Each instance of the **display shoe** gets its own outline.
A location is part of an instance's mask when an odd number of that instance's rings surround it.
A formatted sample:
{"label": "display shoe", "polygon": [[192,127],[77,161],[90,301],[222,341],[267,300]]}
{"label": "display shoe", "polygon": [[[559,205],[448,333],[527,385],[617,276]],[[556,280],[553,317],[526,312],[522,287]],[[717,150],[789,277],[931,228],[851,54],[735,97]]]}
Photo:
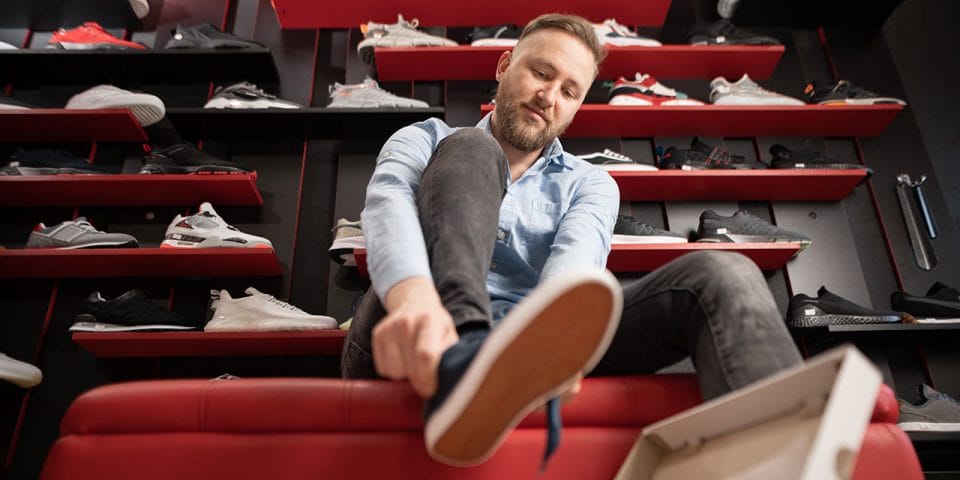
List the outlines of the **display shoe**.
{"label": "display shoe", "polygon": [[666,231],[640,222],[630,216],[619,215],[616,223],[612,240],[613,243],[622,244],[663,244],[688,243],[687,235]]}
{"label": "display shoe", "polygon": [[298,109],[303,107],[296,103],[280,99],[273,95],[265,92],[254,84],[246,81],[242,81],[225,87],[221,86],[216,89],[211,99],[205,104],[204,108],[256,109],[267,108]]}
{"label": "display shoe", "polygon": [[711,210],[707,210],[701,213],[697,234],[698,242],[729,243],[779,243],[784,242],[799,243],[801,251],[811,245],[811,239],[802,234],[777,227],[760,218],[742,210],[728,217],[721,216]]}
{"label": "display shoe", "polygon": [[497,26],[486,28],[477,27],[466,37],[471,46],[490,46],[511,47],[516,45],[522,32],[522,29],[513,24],[502,24]]}
{"label": "display shoe", "polygon": [[829,291],[822,285],[818,291],[816,297],[811,297],[804,294],[799,294],[792,297],[789,304],[786,322],[790,327],[822,327],[832,325],[859,324],[892,323],[898,323],[903,320],[899,313],[891,311],[874,311],[851,302]]}
{"label": "display shoe", "polygon": [[765,35],[761,35],[735,27],[731,21],[727,19],[721,19],[709,25],[699,25],[688,28],[687,35],[687,40],[689,44],[696,45],[779,45],[782,43],[775,38]]}
{"label": "display shoe", "polygon": [[918,319],[960,319],[960,291],[938,281],[929,288],[925,296],[912,295],[904,291],[894,292],[891,296],[891,307],[895,310],[907,313]]}
{"label": "display shoe", "polygon": [[373,64],[374,60],[374,48],[446,46],[458,46],[456,42],[447,38],[428,34],[417,29],[419,22],[416,18],[410,21],[405,20],[399,13],[397,23],[393,24],[383,24],[371,21],[361,25],[361,31],[364,35],[364,39],[358,45],[357,50],[364,63]]}
{"label": "display shoe", "polygon": [[605,45],[622,46],[631,46],[658,47],[663,45],[658,41],[650,38],[639,36],[632,30],[625,26],[620,24],[614,19],[607,19],[601,23],[594,24],[594,29],[600,41]]}
{"label": "display shoe", "polygon": [[[765,169],[765,164],[754,162],[747,162],[745,157],[733,154],[721,147],[714,147],[704,142],[698,137],[693,137],[690,149],[683,149],[673,146],[669,147],[659,155],[659,169],[699,170],[720,169]],[[659,153],[662,147],[658,147]]]}
{"label": "display shoe", "polygon": [[249,296],[233,299],[227,290],[211,290],[211,307],[214,311],[213,316],[203,329],[207,332],[274,331],[332,329],[338,328],[337,321],[331,317],[319,315],[311,315],[296,307],[259,291],[250,286],[244,291]]}
{"label": "display shoe", "polygon": [[40,369],[31,364],[11,358],[5,354],[0,353],[0,379],[4,380],[22,388],[31,388],[39,384],[42,380],[42,373]]}
{"label": "display shoe", "polygon": [[821,85],[814,81],[804,87],[804,94],[807,99],[808,103],[824,105],[859,105],[892,104],[906,105],[905,100],[887,96],[882,96],[858,86],[846,80],[840,80],[832,84]]}
{"label": "display shoe", "polygon": [[20,150],[12,155],[10,163],[4,167],[0,167],[0,175],[17,176],[52,175],[69,174],[120,174],[120,167],[108,167],[91,164],[85,159],[65,151],[52,149],[36,149],[26,151]]}
{"label": "display shoe", "polygon": [[916,388],[922,400],[922,404],[914,405],[903,400],[899,401],[899,415],[898,427],[907,432],[960,432],[960,403],[955,399],[922,383]]}
{"label": "display shoe", "polygon": [[144,164],[138,172],[142,174],[188,174],[193,173],[202,174],[236,173],[240,174],[252,172],[250,168],[216,157],[200,150],[191,144],[185,143],[161,148],[151,147],[143,160]]}
{"label": "display shoe", "polygon": [[122,40],[112,35],[96,22],[86,22],[80,26],[69,30],[61,29],[55,31],[49,40],[47,48],[55,48],[71,50],[145,50],[146,46],[139,43]]}
{"label": "display shoe", "polygon": [[230,225],[217,213],[209,202],[205,202],[200,205],[199,211],[195,214],[187,216],[177,215],[168,227],[160,248],[273,248],[271,242],[266,238],[242,232]]}
{"label": "display shoe", "polygon": [[709,99],[714,105],[741,106],[802,106],[806,104],[801,100],[768,90],[762,88],[745,73],[740,79],[732,83],[721,77],[714,78],[710,83],[711,91]]}
{"label": "display shoe", "polygon": [[637,72],[632,81],[621,77],[614,83],[609,93],[609,105],[638,106],[701,106],[705,104],[698,100],[688,98],[686,94],[670,88],[663,85],[650,75]]}
{"label": "display shoe", "polygon": [[110,85],[105,84],[96,86],[75,95],[70,98],[64,108],[69,109],[129,109],[142,127],[158,123],[165,115],[165,106],[161,99],[153,95],[141,93],[135,93]]}
{"label": "display shoe", "polygon": [[358,248],[365,248],[365,240],[359,221],[350,221],[344,218],[340,218],[333,230],[334,239],[328,251],[331,258],[334,262],[346,266],[356,266],[356,261],[354,255],[354,250]]}
{"label": "display shoe", "polygon": [[177,25],[172,32],[172,37],[164,47],[168,49],[199,48],[230,49],[267,48],[262,44],[224,32],[212,24],[205,23],[193,26]]}
{"label": "display shoe", "polygon": [[133,289],[113,299],[106,299],[98,292],[91,293],[80,305],[80,313],[75,316],[75,322],[69,330],[75,332],[114,332],[137,331],[189,330],[198,328],[197,322],[188,319],[178,313],[174,312],[154,301],[147,298],[141,290]]}
{"label": "display shoe", "polygon": [[346,85],[338,83],[331,85],[329,89],[331,99],[328,108],[428,108],[429,106],[426,102],[419,100],[397,96],[380,88],[377,82],[368,77],[362,83]]}
{"label": "display shoe", "polygon": [[99,248],[135,248],[139,246],[137,239],[131,235],[120,233],[108,233],[97,230],[82,216],[75,219],[62,222],[54,226],[48,227],[41,222],[36,225],[30,234],[25,248],[68,249]]}

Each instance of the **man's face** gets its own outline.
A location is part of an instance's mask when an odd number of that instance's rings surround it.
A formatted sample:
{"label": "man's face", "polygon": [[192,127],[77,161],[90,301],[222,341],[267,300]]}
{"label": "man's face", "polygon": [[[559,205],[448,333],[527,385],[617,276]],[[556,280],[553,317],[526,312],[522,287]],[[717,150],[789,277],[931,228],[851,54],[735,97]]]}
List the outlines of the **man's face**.
{"label": "man's face", "polygon": [[531,152],[540,150],[563,132],[573,119],[594,79],[595,63],[593,55],[587,47],[573,35],[558,29],[546,29],[537,31],[525,38],[505,62],[502,58],[497,73],[499,85],[495,99],[496,103],[492,127],[496,136],[520,151]]}

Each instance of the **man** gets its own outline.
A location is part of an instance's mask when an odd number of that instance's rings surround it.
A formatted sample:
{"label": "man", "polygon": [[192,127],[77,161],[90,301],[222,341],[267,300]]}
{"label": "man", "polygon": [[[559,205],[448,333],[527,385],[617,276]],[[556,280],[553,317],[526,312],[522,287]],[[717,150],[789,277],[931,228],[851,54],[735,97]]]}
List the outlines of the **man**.
{"label": "man", "polygon": [[[384,144],[368,189],[362,218],[373,292],[367,295],[355,314],[341,362],[345,378],[383,377],[408,381],[427,402],[427,445],[431,455],[453,464],[473,464],[486,458],[523,413],[564,389],[576,389],[576,371],[593,369],[593,375],[650,373],[691,355],[705,400],[738,388],[801,361],[760,271],[746,256],[715,252],[689,254],[623,287],[623,317],[617,327],[620,291],[609,295],[609,281],[593,272],[604,267],[619,206],[618,187],[606,172],[563,151],[557,138],[572,121],[598,71],[605,52],[589,22],[579,17],[548,13],[528,23],[515,49],[501,55],[495,76],[499,83],[495,110],[474,128],[454,129],[435,119],[402,128]],[[455,389],[468,383],[506,385],[493,393],[507,399],[531,382],[538,390],[509,407],[508,419],[493,422],[486,435],[462,435],[461,441],[474,444],[442,451],[433,434],[453,427],[446,423],[434,430],[437,409],[456,402],[468,403],[453,415],[470,415],[472,406]],[[503,372],[465,370],[475,357],[480,364],[498,356],[515,359],[520,380],[491,378]],[[587,337],[591,350],[576,352],[578,334]],[[550,380],[541,380],[555,369],[567,369]],[[569,350],[550,349],[559,343]]]}

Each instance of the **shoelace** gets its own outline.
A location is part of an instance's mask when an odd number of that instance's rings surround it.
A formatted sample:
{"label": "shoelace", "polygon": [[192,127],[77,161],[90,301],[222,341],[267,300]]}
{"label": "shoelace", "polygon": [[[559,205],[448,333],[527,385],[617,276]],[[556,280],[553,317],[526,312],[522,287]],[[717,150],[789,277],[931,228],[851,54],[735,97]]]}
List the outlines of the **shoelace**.
{"label": "shoelace", "polygon": [[612,158],[626,162],[632,162],[631,158],[609,149],[604,149],[603,152],[604,155]]}
{"label": "shoelace", "polygon": [[284,309],[291,311],[295,313],[300,313],[305,315],[309,315],[306,312],[292,305],[277,299],[271,295],[267,294],[262,294],[268,302],[273,304]]}
{"label": "shoelace", "polygon": [[551,457],[558,447],[561,439],[562,421],[560,413],[560,401],[556,398],[551,398],[546,402],[547,430],[547,440],[545,449],[540,468],[540,473],[544,472]]}
{"label": "shoelace", "polygon": [[88,221],[84,220],[75,220],[74,225],[81,229],[95,233],[103,233],[91,225]]}

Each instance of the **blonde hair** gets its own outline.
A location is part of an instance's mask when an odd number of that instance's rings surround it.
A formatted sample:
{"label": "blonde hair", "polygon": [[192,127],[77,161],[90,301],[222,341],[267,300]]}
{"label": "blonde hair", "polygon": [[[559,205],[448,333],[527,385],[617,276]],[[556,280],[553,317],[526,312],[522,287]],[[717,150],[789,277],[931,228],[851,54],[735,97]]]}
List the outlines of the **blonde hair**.
{"label": "blonde hair", "polygon": [[537,31],[547,29],[557,29],[568,33],[579,39],[590,51],[593,55],[595,60],[595,74],[607,53],[597,36],[592,23],[581,16],[557,13],[549,13],[538,16],[526,25],[519,39],[518,46],[523,42],[524,38]]}

